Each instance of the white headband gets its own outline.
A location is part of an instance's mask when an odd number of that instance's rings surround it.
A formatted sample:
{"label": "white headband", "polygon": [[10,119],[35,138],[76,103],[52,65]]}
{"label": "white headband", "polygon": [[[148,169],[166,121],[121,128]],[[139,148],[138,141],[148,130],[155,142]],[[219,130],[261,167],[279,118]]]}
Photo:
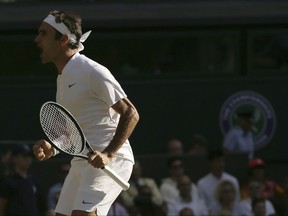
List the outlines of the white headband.
{"label": "white headband", "polygon": [[[75,43],[76,41],[76,36],[70,32],[70,31],[67,27],[63,22],[57,23],[56,21],[56,17],[50,14],[42,21],[47,23],[53,27],[62,34],[65,35],[67,35],[69,38],[69,40]],[[84,49],[84,45],[82,43],[87,39],[91,32],[91,30],[82,35],[80,39],[78,50],[78,52],[82,51]]]}

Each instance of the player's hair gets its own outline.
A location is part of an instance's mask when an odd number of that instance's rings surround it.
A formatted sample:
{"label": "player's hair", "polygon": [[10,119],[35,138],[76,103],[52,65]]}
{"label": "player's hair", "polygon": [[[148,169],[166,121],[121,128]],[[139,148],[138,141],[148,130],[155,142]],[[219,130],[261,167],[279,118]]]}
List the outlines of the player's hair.
{"label": "player's hair", "polygon": [[[69,47],[72,49],[77,49],[79,46],[79,41],[82,35],[82,30],[81,26],[82,22],[81,18],[77,15],[75,13],[71,12],[61,11],[55,10],[50,12],[51,15],[55,16],[55,19],[56,23],[60,23],[60,22],[64,23],[67,28],[68,28],[70,32],[76,36],[76,42],[70,41],[69,42]],[[55,39],[59,39],[62,35],[63,34],[56,30],[56,32]]]}

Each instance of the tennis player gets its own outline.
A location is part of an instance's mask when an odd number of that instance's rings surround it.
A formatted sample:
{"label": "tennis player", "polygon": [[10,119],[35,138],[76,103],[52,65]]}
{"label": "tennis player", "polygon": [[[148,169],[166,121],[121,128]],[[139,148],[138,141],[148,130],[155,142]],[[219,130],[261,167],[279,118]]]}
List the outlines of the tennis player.
{"label": "tennis player", "polygon": [[[109,208],[120,193],[122,188],[109,177],[100,169],[96,169],[107,165],[125,180],[129,180],[132,170],[134,162],[133,152],[129,143],[128,139],[135,127],[139,119],[138,113],[135,107],[130,101],[120,85],[115,79],[108,69],[98,63],[79,53],[84,49],[83,43],[89,35],[91,31],[83,34],[81,28],[81,18],[72,12],[52,11],[43,21],[40,25],[35,41],[40,50],[40,56],[42,63],[46,63],[50,62],[54,63],[58,71],[56,101],[68,109],[80,124],[87,139],[95,151],[93,154],[88,154],[89,161],[74,157],[71,162],[71,169],[65,180],[55,211],[56,215],[79,216],[84,216],[107,215]],[[35,156],[40,160],[46,160],[52,157],[58,153],[47,140],[39,140],[34,144],[33,149]]]}

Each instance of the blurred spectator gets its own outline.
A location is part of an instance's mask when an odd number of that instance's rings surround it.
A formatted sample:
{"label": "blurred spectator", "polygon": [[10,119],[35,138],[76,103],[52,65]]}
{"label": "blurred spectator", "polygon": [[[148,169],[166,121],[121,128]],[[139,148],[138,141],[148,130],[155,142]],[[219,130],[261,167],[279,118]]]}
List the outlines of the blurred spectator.
{"label": "blurred spectator", "polygon": [[[244,211],[245,216],[249,216],[253,215],[252,206],[252,200],[260,198],[263,198],[261,195],[261,191],[263,186],[259,181],[254,180],[250,180],[248,184],[248,196],[247,198],[242,200],[241,203],[242,206]],[[265,216],[270,216],[275,215],[275,210],[272,203],[269,200],[265,199],[264,198],[265,211],[266,212]]]}
{"label": "blurred spectator", "polygon": [[287,59],[288,53],[288,39],[286,34],[281,33],[277,33],[274,35],[269,35],[271,34],[266,35],[262,33],[260,37],[260,35],[254,38],[253,45],[253,52],[254,59],[252,58],[253,63],[252,61],[253,70],[257,71],[261,70],[264,71],[269,70],[274,72],[272,73],[279,72],[287,72],[288,70],[288,63]]}
{"label": "blurred spectator", "polygon": [[55,214],[54,210],[58,201],[59,196],[65,179],[70,169],[70,164],[68,163],[63,163],[65,164],[61,164],[60,169],[59,167],[58,179],[57,183],[53,184],[49,189],[48,191],[47,204],[48,209],[47,216],[54,216]]}
{"label": "blurred spectator", "polygon": [[248,154],[248,158],[251,159],[254,157],[254,143],[252,131],[253,122],[253,118],[254,110],[250,109],[244,107],[243,109],[242,107],[237,110],[237,123],[235,127],[234,127],[225,135],[223,145],[224,151],[225,151],[229,153],[246,153]]}
{"label": "blurred spectator", "polygon": [[142,172],[141,165],[139,161],[135,161],[131,177],[129,181],[130,185],[129,189],[127,191],[123,191],[120,195],[123,202],[123,205],[127,208],[129,212],[135,212],[135,208],[134,208],[136,205],[136,210],[140,211],[144,211],[147,207],[149,209],[150,213],[150,215],[153,210],[157,211],[161,211],[163,203],[163,199],[159,189],[154,179],[145,177],[142,176]]}
{"label": "blurred spectator", "polygon": [[263,198],[256,198],[252,200],[251,209],[252,207],[253,216],[264,216],[269,215],[269,216],[271,215],[267,214],[265,204],[266,200]]}
{"label": "blurred spectator", "polygon": [[200,153],[206,153],[207,151],[207,140],[203,135],[199,134],[194,134],[192,137],[192,139],[189,146],[188,152],[190,155],[190,153],[192,154],[197,153],[195,154]]}
{"label": "blurred spectator", "polygon": [[231,181],[234,185],[236,190],[236,199],[240,201],[239,183],[237,178],[226,172],[225,171],[225,162],[224,153],[221,151],[210,151],[208,154],[207,158],[209,163],[210,172],[206,175],[198,180],[197,187],[198,187],[198,191],[200,198],[204,199],[205,203],[206,204],[208,208],[216,201],[214,196],[215,190],[219,182],[223,180],[227,180]]}
{"label": "blurred spectator", "polygon": [[215,196],[216,202],[215,202],[210,206],[209,211],[209,215],[219,215],[219,214],[223,215],[223,212],[227,212],[231,216],[243,216],[243,210],[241,205],[239,201],[236,196],[237,194],[237,190],[234,183],[228,180],[227,180],[220,181],[215,190]]}
{"label": "blurred spectator", "polygon": [[[165,201],[170,201],[168,200],[173,199],[178,196],[179,192],[177,185],[179,179],[184,173],[184,167],[183,162],[181,157],[174,156],[176,157],[170,157],[167,164],[169,173],[168,177],[162,179],[160,186],[160,191]],[[194,197],[198,197],[198,193],[196,185],[194,183],[190,183],[192,184],[192,196]]]}
{"label": "blurred spectator", "polygon": [[221,70],[221,73],[232,73],[236,70],[235,61],[236,61],[235,56],[235,50],[236,52],[235,45],[236,43],[234,38],[228,35],[223,35],[219,36],[213,35],[205,36],[200,37],[198,42],[199,46],[198,51],[199,58],[198,60],[201,67],[200,70],[206,73],[219,73]]}
{"label": "blurred spectator", "polygon": [[[261,197],[269,199],[272,202],[277,214],[282,215],[287,211],[287,206],[285,194],[284,190],[276,181],[272,180],[266,178],[266,166],[265,161],[259,158],[255,158],[249,162],[248,172],[248,176],[249,180],[255,180],[261,183],[262,184]],[[241,189],[241,195],[243,199],[247,198],[249,196],[248,189],[248,185],[243,185]]]}
{"label": "blurred spectator", "polygon": [[146,185],[143,185],[139,187],[138,191],[138,195],[135,197],[134,202],[135,207],[136,211],[135,211],[130,215],[135,216],[149,216],[153,215],[158,216],[166,215],[165,212],[166,209],[164,208],[166,207],[164,202],[159,206],[154,203],[153,204],[152,196],[153,196],[150,188]]}
{"label": "blurred spectator", "polygon": [[190,179],[187,175],[181,175],[178,179],[177,187],[179,191],[179,192],[178,196],[168,201],[167,200],[168,210],[167,216],[172,216],[179,215],[181,210],[182,209],[186,207],[192,209],[194,214],[198,216],[201,216],[208,215],[208,210],[203,200],[199,199],[199,197],[193,197],[192,194],[192,183]]}
{"label": "blurred spectator", "polygon": [[187,207],[185,207],[181,209],[179,213],[179,216],[195,216],[195,215],[192,209]]}
{"label": "blurred spectator", "polygon": [[122,199],[119,196],[114,202],[110,208],[107,216],[129,216],[129,214],[125,207],[122,204],[120,200]]}
{"label": "blurred spectator", "polygon": [[0,158],[1,162],[0,163],[0,181],[1,181],[10,174],[11,174],[12,170],[11,157],[11,149],[7,148],[2,148],[0,154]]}
{"label": "blurred spectator", "polygon": [[28,145],[18,145],[13,149],[12,153],[13,173],[8,176],[1,182],[0,191],[0,215],[10,215],[37,216],[44,215],[45,209],[45,203],[39,191],[39,188],[33,177],[29,174],[29,170],[31,166],[32,162],[32,151]]}
{"label": "blurred spectator", "polygon": [[182,155],[183,153],[183,145],[181,141],[178,139],[175,138],[168,140],[167,144],[166,148],[167,146],[167,153],[170,155]]}

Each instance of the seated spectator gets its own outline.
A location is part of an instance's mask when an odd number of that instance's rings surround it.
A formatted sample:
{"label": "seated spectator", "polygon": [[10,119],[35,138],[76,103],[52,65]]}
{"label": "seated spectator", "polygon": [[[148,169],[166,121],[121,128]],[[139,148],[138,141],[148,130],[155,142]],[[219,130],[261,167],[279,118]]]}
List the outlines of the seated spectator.
{"label": "seated spectator", "polygon": [[219,215],[219,214],[223,215],[223,212],[229,213],[230,216],[242,216],[243,214],[243,210],[241,205],[239,201],[236,196],[237,192],[237,190],[235,186],[235,184],[228,180],[222,180],[217,186],[215,192],[215,198],[216,202],[215,202],[210,206],[209,211],[209,215]]}
{"label": "seated spectator", "polygon": [[271,215],[267,214],[265,204],[266,200],[263,198],[256,198],[252,200],[251,209],[252,207],[253,216],[264,216],[269,215],[269,216]]}
{"label": "seated spectator", "polygon": [[108,215],[106,216],[129,216],[129,214],[125,207],[122,205],[121,201],[121,197],[118,197],[114,202],[110,208],[108,212]]}
{"label": "seated spectator", "polygon": [[206,175],[198,180],[197,186],[198,188],[198,193],[200,197],[200,198],[204,199],[206,206],[209,207],[216,201],[214,196],[216,187],[220,181],[227,180],[231,181],[234,185],[236,189],[236,199],[240,201],[239,188],[239,183],[236,177],[233,176],[225,172],[225,162],[224,153],[221,151],[212,151],[208,153],[207,160],[208,158],[210,172]]}
{"label": "seated spectator", "polygon": [[186,175],[181,175],[178,179],[177,187],[179,191],[179,195],[175,198],[171,199],[167,202],[168,207],[168,211],[167,216],[172,216],[179,215],[181,210],[185,208],[187,208],[192,209],[193,213],[198,216],[203,216],[208,215],[208,210],[204,203],[205,202],[197,197],[193,197],[192,194],[192,186],[190,178]]}
{"label": "seated spectator", "polygon": [[48,211],[46,216],[54,216],[55,214],[54,210],[58,201],[59,196],[65,179],[70,169],[70,165],[69,163],[65,163],[60,166],[60,167],[58,175],[58,179],[56,183],[51,186],[48,191],[47,202]]}
{"label": "seated spectator", "polygon": [[[126,191],[122,191],[122,193],[120,194],[123,205],[131,212],[135,212],[135,208],[136,204],[142,205],[140,206],[143,207],[142,204],[146,207],[146,204],[153,205],[153,208],[157,209],[157,210],[162,208],[163,203],[163,199],[159,189],[154,179],[145,177],[142,177],[142,171],[141,166],[139,161],[135,161],[131,177],[129,181],[130,185],[129,189]],[[150,213],[152,211],[150,206]]]}
{"label": "seated spectator", "polygon": [[152,192],[150,188],[146,185],[143,185],[139,187],[138,194],[134,199],[134,201],[135,211],[130,215],[134,215],[136,216],[141,215],[141,216],[160,215],[164,215],[164,209],[163,209],[165,206],[163,202],[161,206],[159,206],[154,203],[153,204],[152,196]]}
{"label": "seated spectator", "polygon": [[1,182],[0,191],[0,215],[31,216],[37,216],[44,215],[46,208],[41,192],[39,190],[39,186],[33,177],[29,172],[32,164],[32,156],[33,156],[31,148],[27,145],[17,145],[12,151],[12,156],[13,172],[9,175]]}
{"label": "seated spectator", "polygon": [[192,209],[187,207],[184,207],[184,208],[180,210],[179,215],[180,216],[195,216],[195,215]]}
{"label": "seated spectator", "polygon": [[[259,182],[255,180],[250,180],[248,184],[248,194],[249,196],[241,201],[241,204],[244,211],[245,216],[249,216],[253,215],[252,206],[252,200],[260,198],[264,198],[261,196],[261,192],[263,185]],[[264,216],[270,216],[275,215],[275,210],[272,203],[269,200],[265,199],[265,209],[266,215]]]}
{"label": "seated spectator", "polygon": [[[248,176],[249,180],[255,180],[261,183],[262,184],[261,197],[269,199],[272,202],[275,209],[278,214],[280,215],[287,211],[287,207],[285,194],[284,190],[276,181],[269,179],[266,178],[266,166],[265,162],[261,159],[259,158],[255,158],[249,162],[248,172]],[[243,185],[241,189],[241,194],[243,199],[247,198],[249,195],[248,185]]]}
{"label": "seated spectator", "polygon": [[194,134],[192,137],[188,150],[188,154],[197,154],[202,153],[200,154],[207,153],[207,139],[203,136],[199,134]]}
{"label": "seated spectator", "polygon": [[[179,192],[177,185],[180,176],[181,177],[184,173],[184,167],[183,162],[181,157],[179,157],[175,156],[168,159],[167,165],[169,174],[168,177],[162,179],[160,186],[160,191],[162,195],[166,202],[178,196]],[[191,182],[192,186],[192,196],[194,197],[198,196],[197,188],[195,184]]]}
{"label": "seated spectator", "polygon": [[181,156],[183,153],[183,146],[182,142],[178,139],[177,138],[173,138],[173,139],[168,140],[166,147],[167,149],[167,153],[170,155],[177,155]]}

